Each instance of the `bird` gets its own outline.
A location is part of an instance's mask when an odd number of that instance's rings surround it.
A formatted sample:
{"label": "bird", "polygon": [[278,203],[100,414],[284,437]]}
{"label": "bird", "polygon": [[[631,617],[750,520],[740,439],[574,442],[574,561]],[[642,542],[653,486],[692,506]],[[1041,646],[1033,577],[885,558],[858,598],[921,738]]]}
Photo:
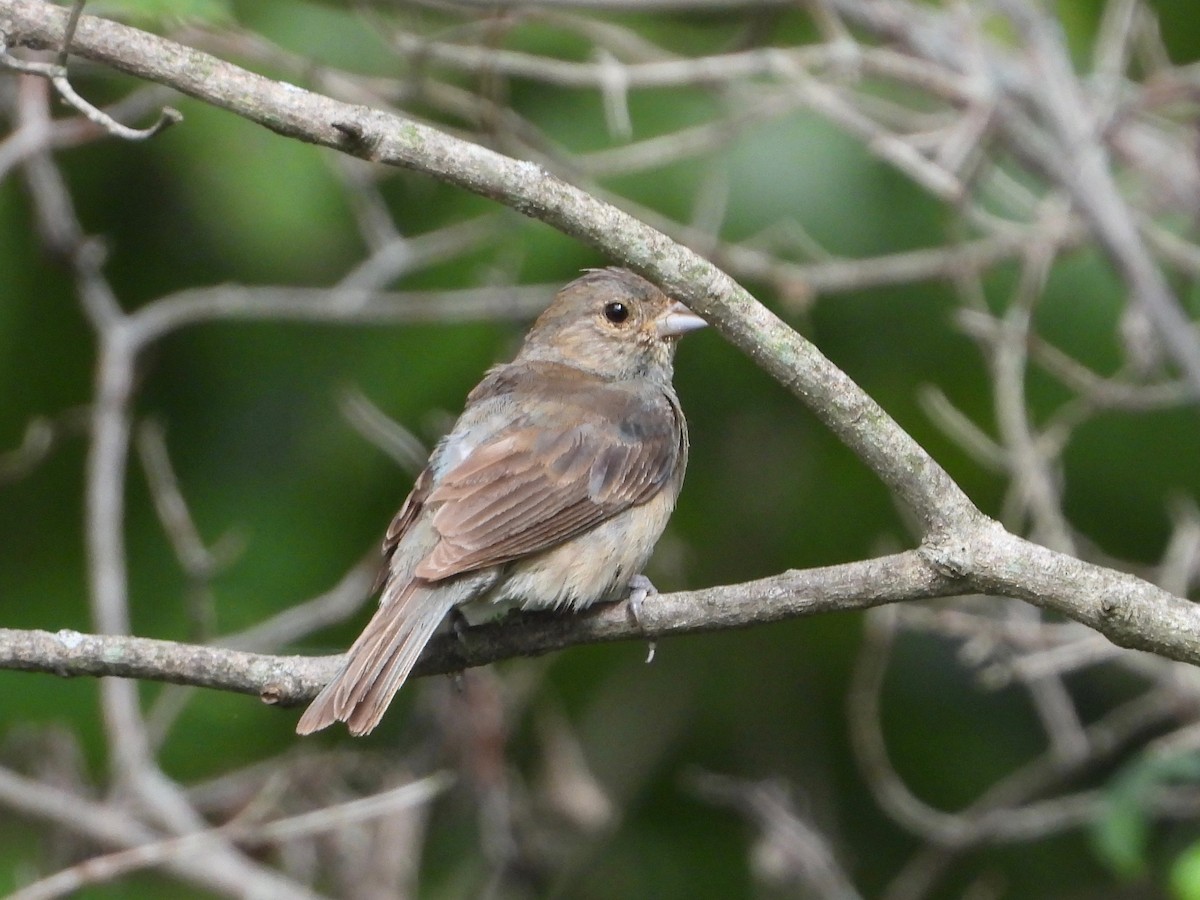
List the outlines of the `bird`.
{"label": "bird", "polygon": [[299,719],[296,733],[308,735],[341,720],[355,737],[372,732],[442,622],[456,610],[472,622],[513,608],[574,610],[654,590],[641,573],[673,511],[684,479],[689,443],[686,422],[671,380],[677,338],[706,325],[705,320],[640,276],[622,267],[591,269],[559,290],[532,326],[512,361],[492,367],[468,396],[461,417],[437,445],[384,536],[382,586],[378,608],[342,660],[340,668]]}

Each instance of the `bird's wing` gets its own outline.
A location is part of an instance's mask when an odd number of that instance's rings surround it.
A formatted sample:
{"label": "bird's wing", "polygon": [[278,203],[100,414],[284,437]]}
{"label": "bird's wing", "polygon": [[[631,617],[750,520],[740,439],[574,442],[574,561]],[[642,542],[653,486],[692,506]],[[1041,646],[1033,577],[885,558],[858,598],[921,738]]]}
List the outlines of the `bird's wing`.
{"label": "bird's wing", "polygon": [[428,467],[421,472],[407,498],[390,523],[383,541],[382,552],[384,563],[379,572],[372,593],[378,592],[388,579],[392,557],[405,534],[421,512],[432,486],[433,476],[432,470]]}
{"label": "bird's wing", "polygon": [[686,434],[677,402],[667,391],[633,392],[611,389],[589,391],[587,403],[563,403],[558,422],[525,414],[474,449],[447,473],[422,501],[434,511],[432,524],[440,540],[414,571],[418,577],[434,580],[505,562],[555,546],[578,535],[627,508],[646,502],[671,481],[686,447]]}

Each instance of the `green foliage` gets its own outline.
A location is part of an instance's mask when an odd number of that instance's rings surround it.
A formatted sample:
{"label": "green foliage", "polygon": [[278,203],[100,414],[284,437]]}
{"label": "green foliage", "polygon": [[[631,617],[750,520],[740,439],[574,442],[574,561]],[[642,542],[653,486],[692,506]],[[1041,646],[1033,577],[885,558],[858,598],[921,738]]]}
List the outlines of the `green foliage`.
{"label": "green foliage", "polygon": [[88,14],[117,19],[148,29],[185,23],[217,25],[231,23],[233,16],[233,0],[94,0],[87,5]]}
{"label": "green foliage", "polygon": [[1195,842],[1189,846],[1175,858],[1171,866],[1169,878],[1170,886],[1174,897],[1178,900],[1200,900],[1200,842]]}
{"label": "green foliage", "polygon": [[[1110,781],[1106,789],[1105,813],[1092,828],[1093,843],[1097,854],[1114,872],[1125,878],[1133,878],[1144,874],[1148,866],[1151,836],[1150,805],[1155,798],[1164,796],[1175,785],[1200,783],[1200,754],[1190,753],[1185,755],[1142,758],[1132,763]],[[1176,886],[1189,883],[1186,879],[1187,874],[1195,875],[1195,847],[1181,853],[1172,867],[1172,884]],[[1180,896],[1194,897],[1194,893]]]}

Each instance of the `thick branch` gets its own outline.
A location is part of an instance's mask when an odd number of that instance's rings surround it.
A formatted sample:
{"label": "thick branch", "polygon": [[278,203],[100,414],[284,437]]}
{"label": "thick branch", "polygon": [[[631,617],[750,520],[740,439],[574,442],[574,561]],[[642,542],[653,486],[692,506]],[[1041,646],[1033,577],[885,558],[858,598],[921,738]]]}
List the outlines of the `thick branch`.
{"label": "thick branch", "polygon": [[[1034,545],[993,524],[967,541],[954,540],[895,555],[835,566],[788,572],[753,582],[656,596],[642,607],[639,624],[632,620],[624,604],[601,604],[579,614],[524,613],[433,639],[414,673],[419,676],[453,672],[515,657],[531,657],[581,644],[650,639],[745,627],[839,611],[862,610],[888,603],[942,597],[977,591],[1016,597],[1084,622],[1121,646],[1151,651],[1172,658],[1200,664],[1200,612],[1197,607],[1133,576],[1096,566]],[[266,702],[288,705],[310,699],[331,678],[340,657],[278,656],[126,636],[0,629],[0,668],[67,675],[113,676],[170,682],[258,695]]]}
{"label": "thick branch", "polygon": [[[890,602],[951,595],[958,582],[939,573],[914,550],[903,554],[831,567],[791,572],[743,584],[655,596],[641,606],[640,625],[633,622],[624,604],[600,605],[578,615],[528,613],[436,638],[427,649],[415,674],[426,675],[452,672],[518,656],[535,656],[577,644],[656,638],[741,627],[841,610],[864,609]],[[276,656],[126,636],[0,629],[0,668],[78,676],[114,676],[170,682],[254,694],[271,703],[292,704],[312,698],[332,675],[339,657]]]}

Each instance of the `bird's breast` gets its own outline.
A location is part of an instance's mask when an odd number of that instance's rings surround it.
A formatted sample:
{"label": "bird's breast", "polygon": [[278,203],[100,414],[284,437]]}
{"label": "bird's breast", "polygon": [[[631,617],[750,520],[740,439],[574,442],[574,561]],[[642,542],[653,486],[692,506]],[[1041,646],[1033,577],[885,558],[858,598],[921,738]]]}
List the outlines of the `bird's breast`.
{"label": "bird's breast", "polygon": [[625,596],[632,578],[642,572],[674,508],[677,492],[668,487],[643,504],[629,508],[581,535],[547,550],[510,563],[494,589],[464,611],[470,621],[493,617],[514,607],[529,609],[582,609],[597,602],[617,600]]}

